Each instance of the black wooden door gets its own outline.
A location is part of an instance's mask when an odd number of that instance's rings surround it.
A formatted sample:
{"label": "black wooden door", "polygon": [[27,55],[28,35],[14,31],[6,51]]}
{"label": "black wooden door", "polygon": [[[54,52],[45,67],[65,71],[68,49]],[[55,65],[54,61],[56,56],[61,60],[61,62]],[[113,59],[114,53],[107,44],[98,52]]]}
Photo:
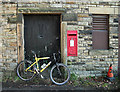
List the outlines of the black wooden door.
{"label": "black wooden door", "polygon": [[[59,49],[60,51],[60,15],[49,15],[43,14],[45,15],[24,15],[24,44],[25,58],[27,59],[30,54],[31,56],[31,50],[35,51],[37,54],[38,52],[40,56],[51,56],[52,54],[53,53],[58,51]],[[40,50],[40,54],[39,52]]]}

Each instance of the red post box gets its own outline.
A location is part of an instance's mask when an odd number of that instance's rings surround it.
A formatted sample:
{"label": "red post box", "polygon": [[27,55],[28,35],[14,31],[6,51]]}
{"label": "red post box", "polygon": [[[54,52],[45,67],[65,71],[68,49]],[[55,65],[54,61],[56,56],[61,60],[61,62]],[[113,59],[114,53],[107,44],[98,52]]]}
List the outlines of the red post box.
{"label": "red post box", "polygon": [[77,56],[77,31],[75,30],[68,30],[67,33],[67,56]]}

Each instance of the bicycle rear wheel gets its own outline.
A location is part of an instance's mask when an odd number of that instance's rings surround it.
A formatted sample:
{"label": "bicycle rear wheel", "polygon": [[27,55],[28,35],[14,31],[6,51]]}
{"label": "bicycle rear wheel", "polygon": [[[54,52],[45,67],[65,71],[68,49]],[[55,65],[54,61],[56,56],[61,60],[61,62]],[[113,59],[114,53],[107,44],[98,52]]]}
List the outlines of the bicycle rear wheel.
{"label": "bicycle rear wheel", "polygon": [[17,66],[17,70],[16,70],[18,77],[22,80],[27,81],[32,79],[35,75],[35,73],[31,71],[34,71],[34,67],[33,66],[27,71],[24,70],[27,69],[32,63],[32,61],[24,60],[25,61],[21,61]]}
{"label": "bicycle rear wheel", "polygon": [[53,83],[55,83],[57,85],[62,85],[66,83],[66,81],[67,83],[70,77],[70,72],[66,65],[62,64],[63,63],[58,63],[58,64],[53,66],[50,73],[50,77]]}

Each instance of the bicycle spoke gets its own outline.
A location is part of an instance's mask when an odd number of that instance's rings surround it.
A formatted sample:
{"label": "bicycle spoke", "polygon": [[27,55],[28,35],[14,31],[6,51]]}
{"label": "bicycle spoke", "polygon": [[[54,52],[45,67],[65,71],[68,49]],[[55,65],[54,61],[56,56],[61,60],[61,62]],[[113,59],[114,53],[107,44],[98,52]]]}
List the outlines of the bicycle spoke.
{"label": "bicycle spoke", "polygon": [[64,84],[69,80],[70,74],[67,67],[65,65],[61,64],[59,65],[57,66],[59,67],[54,66],[51,70],[51,74],[50,72],[51,76],[51,80],[56,84],[60,85]]}
{"label": "bicycle spoke", "polygon": [[17,73],[19,77],[23,80],[28,80],[32,79],[35,74],[34,73],[33,67],[32,67],[26,71],[25,72],[26,68],[27,68],[32,64],[26,61],[22,61],[17,67]]}

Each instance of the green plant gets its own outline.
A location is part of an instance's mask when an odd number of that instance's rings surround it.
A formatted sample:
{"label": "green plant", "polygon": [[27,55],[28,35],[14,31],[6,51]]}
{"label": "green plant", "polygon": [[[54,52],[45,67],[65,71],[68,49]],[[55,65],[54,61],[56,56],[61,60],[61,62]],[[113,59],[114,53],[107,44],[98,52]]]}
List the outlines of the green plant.
{"label": "green plant", "polygon": [[17,76],[16,75],[13,81],[16,82],[20,80],[21,79]]}
{"label": "green plant", "polygon": [[13,80],[13,77],[11,76],[10,75],[8,79],[10,80]]}
{"label": "green plant", "polygon": [[4,76],[2,80],[3,82],[7,82],[5,81],[9,80],[9,76]]}
{"label": "green plant", "polygon": [[101,86],[104,87],[108,87],[109,84],[107,83],[105,83]]}
{"label": "green plant", "polygon": [[0,82],[2,82],[2,78],[0,76]]}
{"label": "green plant", "polygon": [[95,76],[91,77],[94,79],[95,79]]}
{"label": "green plant", "polygon": [[74,81],[73,85],[74,83],[74,86],[78,86],[79,84],[79,82],[78,81]]}
{"label": "green plant", "polygon": [[90,75],[89,78],[92,78]]}
{"label": "green plant", "polygon": [[73,73],[72,72],[70,79],[72,81],[78,80],[78,76]]}

